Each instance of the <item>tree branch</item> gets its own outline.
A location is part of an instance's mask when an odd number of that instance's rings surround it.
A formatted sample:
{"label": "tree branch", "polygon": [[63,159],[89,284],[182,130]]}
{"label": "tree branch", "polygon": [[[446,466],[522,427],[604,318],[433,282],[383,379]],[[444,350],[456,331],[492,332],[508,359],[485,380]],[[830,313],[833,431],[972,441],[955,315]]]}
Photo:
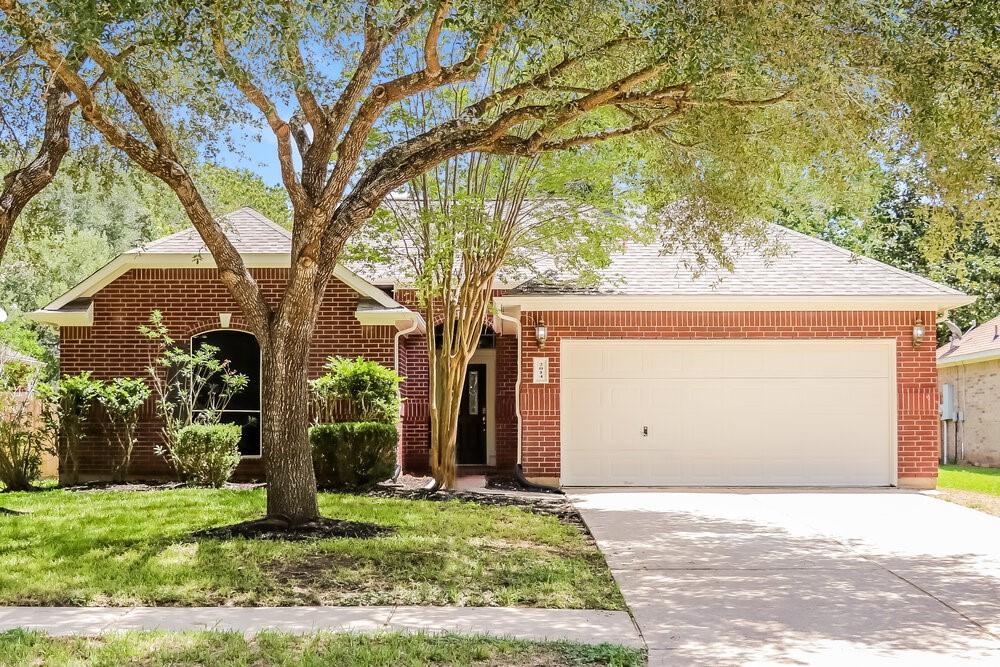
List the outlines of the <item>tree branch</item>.
{"label": "tree branch", "polygon": [[444,21],[451,7],[451,0],[439,0],[438,4],[433,16],[425,38],[424,47],[425,69],[429,77],[434,78],[440,75],[442,69],[439,57],[439,41]]}
{"label": "tree branch", "polygon": [[254,83],[249,73],[239,65],[226,46],[221,19],[217,14],[211,28],[212,47],[216,57],[233,82],[251,104],[257,108],[264,117],[276,139],[277,151],[282,179],[296,210],[308,214],[312,207],[312,203],[306,195],[295,169],[290,139],[291,130],[288,124],[278,113],[275,105],[268,95]]}
{"label": "tree branch", "polygon": [[[81,113],[86,121],[101,133],[110,145],[124,152],[144,169],[171,187],[195,227],[206,244],[220,270],[223,282],[240,305],[251,326],[261,333],[266,332],[270,309],[252,276],[246,268],[242,259],[218,223],[213,218],[188,173],[177,161],[147,145],[107,116],[97,102],[90,87],[44,33],[37,19],[23,9],[18,0],[0,0],[0,10],[27,35],[27,40],[41,60],[46,63],[80,102]],[[127,96],[127,100],[145,124],[153,120],[147,116],[156,112],[151,107],[136,109],[132,102],[145,100]],[[121,77],[120,71],[110,70],[112,78]],[[89,49],[89,53],[100,55],[100,49]],[[162,122],[157,118],[152,127]]]}
{"label": "tree branch", "polygon": [[24,167],[10,172],[4,177],[0,196],[0,259],[4,254],[16,219],[30,201],[52,182],[70,146],[69,127],[72,110],[69,90],[60,78],[53,76],[45,95],[45,120],[42,139],[35,157]]}

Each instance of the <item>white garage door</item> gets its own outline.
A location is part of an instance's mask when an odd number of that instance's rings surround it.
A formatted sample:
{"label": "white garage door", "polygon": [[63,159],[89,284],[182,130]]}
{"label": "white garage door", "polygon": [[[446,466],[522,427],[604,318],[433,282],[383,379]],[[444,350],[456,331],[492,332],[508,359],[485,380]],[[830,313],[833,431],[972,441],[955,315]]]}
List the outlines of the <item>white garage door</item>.
{"label": "white garage door", "polygon": [[883,340],[857,341],[629,341],[563,340],[561,354],[561,460],[563,485],[819,486],[886,485],[894,482],[895,449],[894,342]]}

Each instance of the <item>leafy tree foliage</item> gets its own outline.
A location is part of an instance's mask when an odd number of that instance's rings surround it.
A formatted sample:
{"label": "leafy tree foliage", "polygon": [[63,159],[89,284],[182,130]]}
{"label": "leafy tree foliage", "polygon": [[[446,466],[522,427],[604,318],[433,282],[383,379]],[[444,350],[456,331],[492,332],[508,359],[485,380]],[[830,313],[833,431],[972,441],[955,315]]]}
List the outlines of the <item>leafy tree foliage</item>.
{"label": "leafy tree foliage", "polygon": [[[961,213],[995,226],[998,63],[996,3],[844,0],[772,3],[717,0],[684,3],[580,0],[499,1],[317,0],[274,3],[250,0],[89,2],[0,0],[1,10],[44,66],[51,68],[77,99],[82,117],[110,145],[171,188],[214,256],[224,282],[261,345],[264,366],[263,447],[269,475],[268,514],[295,524],[319,515],[307,437],[309,340],[323,295],[345,245],[392,191],[452,157],[472,152],[529,157],[562,150],[584,154],[606,143],[616,149],[621,197],[637,196],[650,218],[665,225],[664,243],[692,245],[698,256],[713,257],[733,233],[762,233],[748,221],[773,218],[779,209],[805,220],[835,208],[857,215],[871,207],[878,195],[884,165],[899,156],[927,165],[926,204],[933,225],[944,229]],[[293,245],[288,286],[276,301],[267,299],[207,207],[194,167],[235,122],[270,132],[292,210]],[[427,129],[413,135],[397,121],[402,103],[427,92],[458,89],[460,104],[450,118],[428,117]],[[91,63],[79,71],[67,64],[67,56],[80,48]]]}

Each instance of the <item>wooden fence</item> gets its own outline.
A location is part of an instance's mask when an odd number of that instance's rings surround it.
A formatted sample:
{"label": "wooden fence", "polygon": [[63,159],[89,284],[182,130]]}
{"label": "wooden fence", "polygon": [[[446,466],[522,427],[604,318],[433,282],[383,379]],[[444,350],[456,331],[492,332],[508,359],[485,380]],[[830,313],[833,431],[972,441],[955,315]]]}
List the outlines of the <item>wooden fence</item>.
{"label": "wooden fence", "polygon": [[[36,426],[41,426],[41,416],[42,404],[35,394],[27,392],[4,392],[0,397],[0,419],[5,419],[15,410],[24,418],[30,419]],[[41,475],[43,479],[58,478],[58,457],[52,453],[43,453],[42,459]]]}

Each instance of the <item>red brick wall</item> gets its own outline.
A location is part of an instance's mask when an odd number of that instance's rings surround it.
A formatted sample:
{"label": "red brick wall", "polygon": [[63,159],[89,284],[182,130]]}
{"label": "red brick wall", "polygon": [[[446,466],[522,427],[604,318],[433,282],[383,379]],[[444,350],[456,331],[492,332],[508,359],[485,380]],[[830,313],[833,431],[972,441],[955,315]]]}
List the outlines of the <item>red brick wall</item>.
{"label": "red brick wall", "polygon": [[[936,320],[934,312],[852,312],[830,311],[806,312],[636,312],[561,311],[563,312],[522,312],[523,337],[521,402],[523,462],[527,476],[558,477],[560,473],[560,339],[567,338],[613,339],[762,339],[897,338],[897,362],[898,474],[900,478],[932,478],[937,476],[938,448],[938,420],[934,326],[927,326],[928,336],[917,350],[912,347],[912,326],[917,317],[930,324]],[[549,384],[531,384],[532,359],[539,356],[549,356]],[[534,323],[542,319],[548,327],[548,340],[543,350],[539,350],[532,333]]]}
{"label": "red brick wall", "polygon": [[[107,379],[122,376],[145,377],[154,349],[136,330],[146,323],[151,311],[160,310],[173,337],[183,344],[194,334],[219,327],[219,312],[233,313],[232,328],[241,329],[239,309],[219,280],[216,269],[137,269],[124,274],[99,292],[94,299],[94,322],[92,327],[65,327],[61,330],[60,353],[61,372],[66,376],[90,369],[97,378]],[[390,326],[362,326],[354,315],[360,296],[346,285],[334,279],[329,285],[313,338],[310,362],[312,376],[319,375],[326,359],[331,355],[362,356],[392,367],[395,328]],[[139,430],[140,442],[132,457],[131,475],[136,478],[170,475],[170,468],[153,450],[159,439],[160,424],[150,402],[144,410]],[[87,478],[102,478],[110,472],[110,452],[101,438],[94,436],[83,452],[80,472]],[[279,299],[286,281],[287,269],[261,269],[252,271],[267,298],[274,304]],[[263,478],[263,472],[260,460],[245,459],[236,472],[240,478]]]}
{"label": "red brick wall", "polygon": [[[429,382],[426,341],[425,335],[410,335],[401,345],[401,372],[407,379],[403,386],[402,430],[401,462],[406,473],[427,474],[430,467],[430,450]],[[517,339],[513,334],[496,337],[496,379],[495,432],[496,466],[462,467],[465,473],[511,471],[516,461],[517,435],[517,421],[514,398],[517,373]],[[401,303],[415,310],[421,310],[414,290],[398,290],[394,296]]]}

